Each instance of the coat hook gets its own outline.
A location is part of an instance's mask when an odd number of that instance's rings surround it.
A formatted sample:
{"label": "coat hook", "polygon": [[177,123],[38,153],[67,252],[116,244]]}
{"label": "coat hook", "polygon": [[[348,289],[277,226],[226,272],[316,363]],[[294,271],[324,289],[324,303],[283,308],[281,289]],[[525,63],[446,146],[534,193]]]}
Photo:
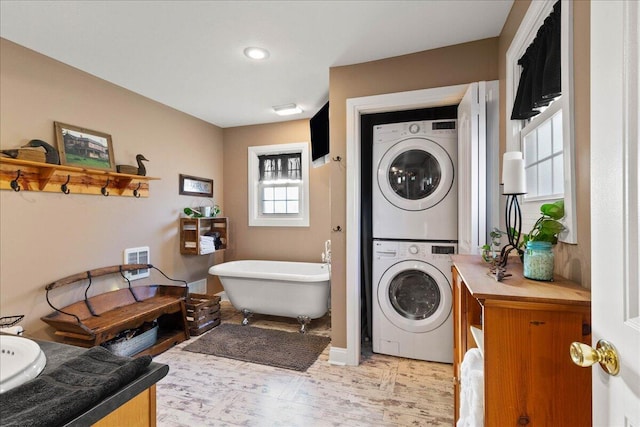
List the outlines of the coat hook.
{"label": "coat hook", "polygon": [[139,182],[137,188],[133,190],[133,194],[135,198],[140,198],[140,194],[138,190],[139,190],[141,186],[141,182]]}
{"label": "coat hook", "polygon": [[341,232],[342,230],[341,226],[337,225],[339,226],[337,226],[333,228],[332,229],[333,232]]}
{"label": "coat hook", "polygon": [[102,187],[101,190],[102,195],[107,196],[109,196],[109,191],[108,193],[107,188],[110,182],[110,178],[108,176],[105,186]]}
{"label": "coat hook", "polygon": [[21,175],[21,171],[22,170],[18,169],[16,178],[10,182],[10,185],[13,190],[17,192],[21,190],[21,188],[18,182],[18,178],[19,179]]}
{"label": "coat hook", "polygon": [[70,192],[70,188],[69,190],[68,185],[70,181],[70,175],[69,173],[67,179],[65,183],[61,185],[61,191],[65,194],[69,194]]}
{"label": "coat hook", "polygon": [[336,156],[331,158],[333,159],[331,160],[339,162],[343,159],[342,158],[341,156]]}

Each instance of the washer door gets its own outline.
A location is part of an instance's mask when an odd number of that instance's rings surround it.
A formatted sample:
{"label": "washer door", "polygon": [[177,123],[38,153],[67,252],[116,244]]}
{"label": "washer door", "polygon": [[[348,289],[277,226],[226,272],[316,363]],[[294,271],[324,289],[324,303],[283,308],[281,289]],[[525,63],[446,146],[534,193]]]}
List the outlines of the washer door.
{"label": "washer door", "polygon": [[421,261],[407,260],[395,264],[385,271],[378,284],[377,295],[379,305],[385,317],[397,327],[409,332],[419,333],[426,332],[436,329],[446,321],[452,311],[452,289],[447,279],[442,272],[432,265]]}
{"label": "washer door", "polygon": [[377,174],[378,185],[384,197],[392,204],[401,209],[413,211],[425,210],[439,203],[448,193],[453,185],[454,177],[454,168],[453,161],[443,147],[430,139],[422,138],[410,138],[396,143],[383,155],[378,165]]}

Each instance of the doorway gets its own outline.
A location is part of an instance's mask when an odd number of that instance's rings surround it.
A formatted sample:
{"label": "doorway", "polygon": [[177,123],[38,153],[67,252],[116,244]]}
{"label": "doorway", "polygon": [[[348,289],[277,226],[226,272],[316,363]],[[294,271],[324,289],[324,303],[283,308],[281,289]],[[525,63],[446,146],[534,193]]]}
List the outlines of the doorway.
{"label": "doorway", "polygon": [[372,243],[373,239],[372,226],[372,209],[373,163],[372,155],[373,149],[373,129],[376,125],[429,120],[457,119],[457,105],[379,113],[365,114],[360,115],[360,124],[361,134],[360,138],[361,166],[360,174],[361,186],[361,249],[362,276],[361,289],[362,300],[361,305],[361,339],[366,342],[370,340],[372,332],[372,310],[373,298],[371,274],[372,270]]}
{"label": "doorway", "polygon": [[368,114],[453,105],[457,105],[465,94],[468,84],[453,86],[347,99],[347,194],[346,261],[346,284],[353,284],[346,287],[346,306],[347,346],[346,351],[332,351],[330,355],[331,362],[337,364],[358,365],[360,360],[361,344],[360,314],[361,310],[361,269],[360,265],[361,253],[361,232],[359,224],[361,217],[361,149],[360,145],[361,135],[361,115]]}

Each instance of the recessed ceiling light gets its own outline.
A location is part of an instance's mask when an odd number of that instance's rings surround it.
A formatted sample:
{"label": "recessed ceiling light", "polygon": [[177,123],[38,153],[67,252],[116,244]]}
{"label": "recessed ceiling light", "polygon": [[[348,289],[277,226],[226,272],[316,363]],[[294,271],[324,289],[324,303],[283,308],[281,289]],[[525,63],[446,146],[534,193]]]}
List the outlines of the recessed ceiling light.
{"label": "recessed ceiling light", "polygon": [[283,116],[298,114],[302,113],[303,111],[302,109],[295,104],[286,104],[288,105],[274,106],[273,108],[276,113],[277,114]]}
{"label": "recessed ceiling light", "polygon": [[244,53],[248,58],[256,60],[261,60],[265,59],[269,57],[269,52],[265,49],[257,47],[248,47],[244,49]]}

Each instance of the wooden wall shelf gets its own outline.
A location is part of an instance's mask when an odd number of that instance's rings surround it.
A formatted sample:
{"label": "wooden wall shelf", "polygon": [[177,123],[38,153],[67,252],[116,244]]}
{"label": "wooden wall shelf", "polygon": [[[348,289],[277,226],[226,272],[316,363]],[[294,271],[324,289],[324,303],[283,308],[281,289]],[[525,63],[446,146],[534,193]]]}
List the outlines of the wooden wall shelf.
{"label": "wooden wall shelf", "polygon": [[201,246],[200,237],[208,232],[219,232],[222,245],[215,251],[226,250],[229,241],[228,228],[228,218],[224,217],[203,217],[199,218],[180,218],[180,254],[203,255],[214,253]]}
{"label": "wooden wall shelf", "polygon": [[149,197],[149,181],[161,179],[152,177],[118,173],[110,171],[44,163],[0,157],[0,190],[13,190],[12,182],[16,183],[22,191],[64,192],[63,187],[66,183],[66,189],[72,194],[111,195],[135,197]]}

